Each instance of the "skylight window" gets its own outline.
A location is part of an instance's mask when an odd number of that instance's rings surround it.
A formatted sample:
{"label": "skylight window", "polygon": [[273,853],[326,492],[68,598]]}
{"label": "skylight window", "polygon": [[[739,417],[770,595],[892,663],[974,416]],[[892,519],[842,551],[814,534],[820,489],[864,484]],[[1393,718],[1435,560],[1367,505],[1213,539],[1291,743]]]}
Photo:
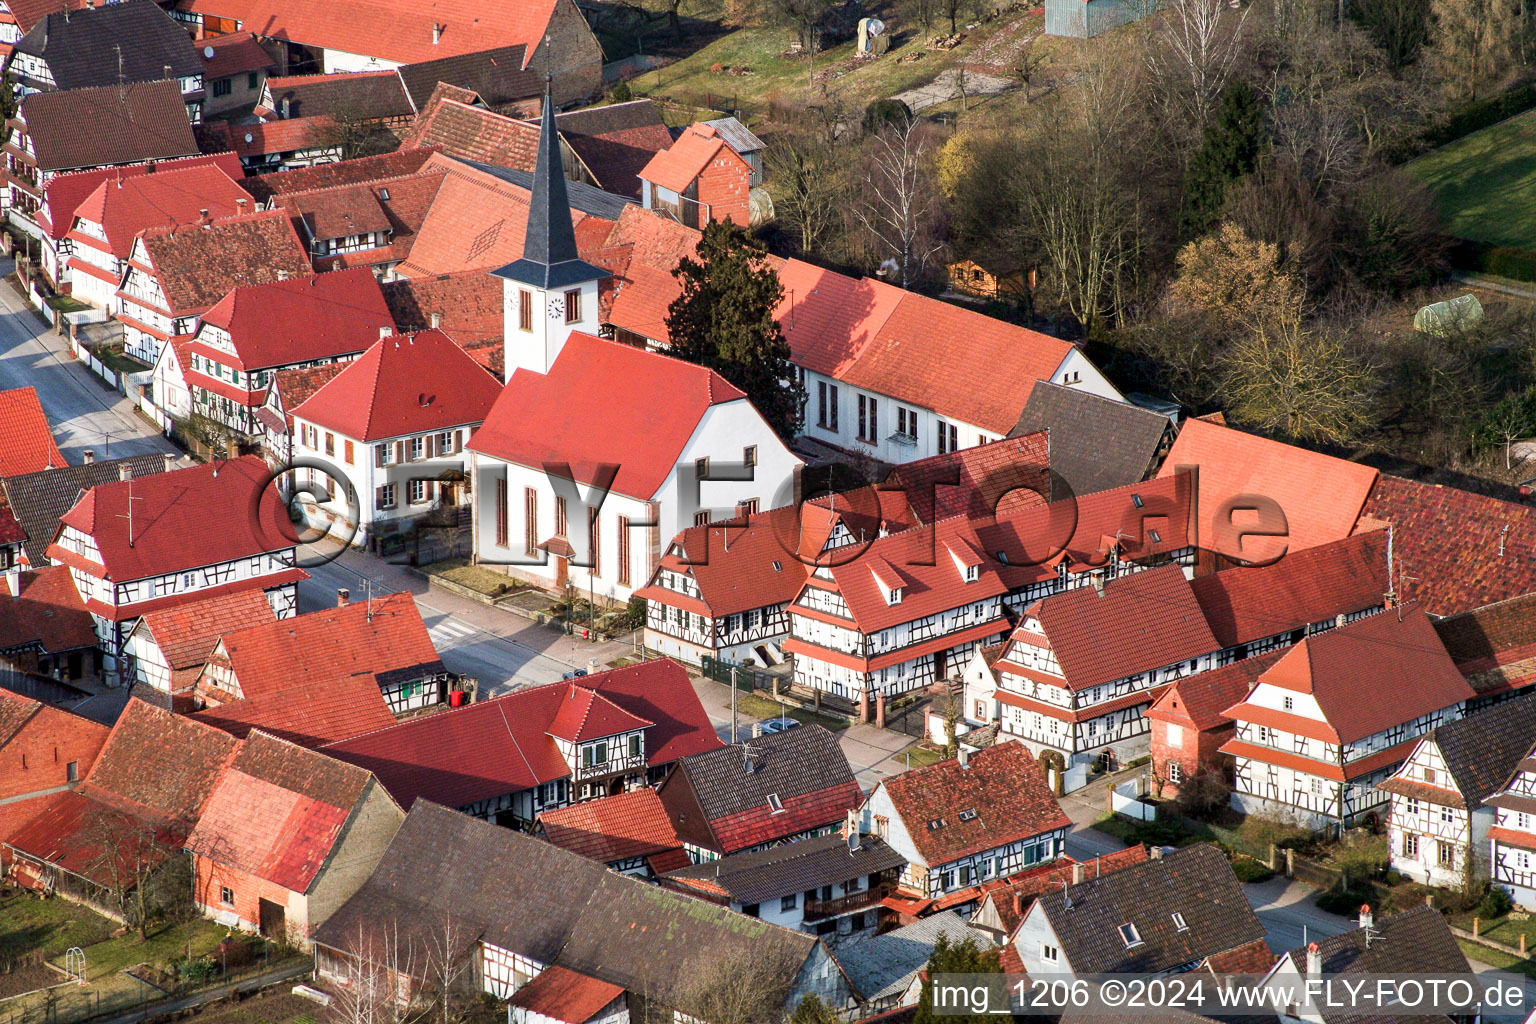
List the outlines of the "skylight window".
{"label": "skylight window", "polygon": [[977,812],[973,809],[961,810],[959,817],[960,821],[965,822],[973,820],[977,817]]}
{"label": "skylight window", "polygon": [[1151,539],[1154,544],[1160,544],[1162,541],[1159,531],[1155,529],[1149,529],[1148,533]]}
{"label": "skylight window", "polygon": [[1122,925],[1118,929],[1119,933],[1126,947],[1129,948],[1142,944],[1142,940],[1137,929],[1134,924],[1127,923]]}
{"label": "skylight window", "polygon": [[927,826],[930,831],[941,829],[945,824],[945,820],[942,818],[937,818],[929,821]]}
{"label": "skylight window", "polygon": [[1171,916],[1177,930],[1181,932],[1189,929],[1183,914],[1175,911]]}
{"label": "skylight window", "polygon": [[1004,565],[1010,565],[1007,552],[1001,549],[996,552],[996,558],[998,562]]}
{"label": "skylight window", "polygon": [[772,813],[780,813],[784,811],[781,799],[777,793],[770,793],[767,797],[767,802],[771,809]]}
{"label": "skylight window", "polygon": [[1144,508],[1144,502],[1142,498],[1139,494],[1133,493],[1131,497],[1132,497],[1133,506],[1138,509]]}
{"label": "skylight window", "polygon": [[771,563],[775,572],[779,572],[782,571],[782,565],[779,560],[775,560]]}
{"label": "skylight window", "polygon": [[379,198],[384,201],[389,201],[391,197],[387,188],[379,188]]}

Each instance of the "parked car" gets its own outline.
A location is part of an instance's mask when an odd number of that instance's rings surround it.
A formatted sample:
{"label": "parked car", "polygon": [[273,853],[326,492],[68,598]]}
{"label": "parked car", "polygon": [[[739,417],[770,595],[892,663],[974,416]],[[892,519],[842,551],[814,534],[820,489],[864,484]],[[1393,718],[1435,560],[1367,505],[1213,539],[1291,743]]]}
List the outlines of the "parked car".
{"label": "parked car", "polygon": [[802,725],[800,721],[786,718],[772,720],[762,723],[761,733],[770,734],[784,732]]}
{"label": "parked car", "polygon": [[562,680],[569,680],[586,676],[589,672],[585,669],[576,669],[562,674]]}

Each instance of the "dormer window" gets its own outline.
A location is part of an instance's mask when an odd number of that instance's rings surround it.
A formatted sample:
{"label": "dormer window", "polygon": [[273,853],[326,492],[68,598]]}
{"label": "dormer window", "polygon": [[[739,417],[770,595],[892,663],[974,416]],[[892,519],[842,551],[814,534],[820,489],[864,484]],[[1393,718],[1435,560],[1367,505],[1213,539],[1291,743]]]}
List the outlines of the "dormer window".
{"label": "dormer window", "polygon": [[967,809],[961,811],[959,815],[959,821],[966,822],[973,820],[977,817],[977,812],[973,809]]}
{"label": "dormer window", "polygon": [[1175,912],[1171,915],[1177,931],[1182,932],[1188,930],[1188,925],[1182,913]]}
{"label": "dormer window", "polygon": [[903,597],[904,588],[900,587],[886,589],[885,597],[886,603],[893,606],[900,603]]}
{"label": "dormer window", "polygon": [[1127,923],[1119,926],[1118,931],[1123,941],[1126,948],[1131,948],[1143,943],[1135,924]]}
{"label": "dormer window", "polygon": [[931,819],[927,824],[928,830],[935,831],[941,828],[946,824],[943,818]]}
{"label": "dormer window", "polygon": [[980,565],[969,565],[965,567],[964,578],[967,583],[976,582],[979,578]]}
{"label": "dormer window", "polygon": [[782,813],[784,810],[780,796],[776,793],[769,793],[767,796],[767,802],[773,814]]}

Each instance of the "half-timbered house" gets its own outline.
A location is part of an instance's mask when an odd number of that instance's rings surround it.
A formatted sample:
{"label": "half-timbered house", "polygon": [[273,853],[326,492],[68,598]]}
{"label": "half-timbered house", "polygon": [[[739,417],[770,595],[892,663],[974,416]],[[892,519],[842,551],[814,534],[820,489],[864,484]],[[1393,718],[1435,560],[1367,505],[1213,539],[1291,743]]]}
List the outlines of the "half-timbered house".
{"label": "half-timbered house", "polygon": [[1488,877],[1488,832],[1497,814],[1497,807],[1484,801],[1506,787],[1536,745],[1536,695],[1527,695],[1437,727],[1419,740],[1401,767],[1377,788],[1391,796],[1388,833],[1392,868],[1416,880],[1432,886],[1462,887],[1472,877]]}
{"label": "half-timbered house", "polygon": [[1055,751],[1067,770],[1100,757],[1123,762],[1148,750],[1149,723],[1143,714],[1171,682],[1212,668],[1218,647],[1181,568],[1168,564],[1089,587],[1080,587],[1047,596],[1027,607],[992,670],[998,682],[992,687],[981,674],[970,674],[976,684],[965,700],[968,712],[979,705],[999,722],[999,738],[1018,738],[1038,752]]}
{"label": "half-timbered house", "polygon": [[614,870],[653,879],[661,873],[686,866],[690,861],[656,790],[645,787],[606,797],[542,811],[538,816],[536,834],[553,844],[604,864]]}
{"label": "half-timbered house", "polygon": [[230,632],[219,637],[194,683],[194,705],[201,709],[280,692],[302,681],[325,681],[365,675],[373,677],[389,708],[397,714],[447,703],[450,676],[438,656],[412,595],[402,592],[351,603],[343,591],[336,607]]}
{"label": "half-timbered house", "polygon": [[[1190,497],[1176,477],[1043,505],[1030,504],[996,516],[954,515],[930,524],[882,536],[856,538],[858,546],[815,568],[790,607],[791,634],[783,649],[795,655],[795,682],[855,702],[875,702],[957,675],[977,647],[999,642],[1011,629],[1010,615],[1051,594],[1106,580],[1170,561],[1191,561],[1195,554],[1185,535]],[[826,547],[847,543],[834,528]]]}
{"label": "half-timbered house", "polygon": [[244,456],[137,478],[123,465],[124,479],[90,488],[60,520],[59,530],[47,550],[48,557],[67,566],[82,600],[94,619],[108,680],[129,681],[133,676],[127,641],[142,614],[240,590],[263,591],[279,619],[295,614],[298,582],[309,575],[295,564],[296,541],[285,509],[269,481],[267,466],[258,456]]}
{"label": "half-timbered house", "polygon": [[659,794],[687,853],[696,863],[827,834],[839,828],[860,799],[860,788],[835,736],[820,726],[807,725],[717,748],[681,759],[659,788]]}
{"label": "half-timbered house", "polygon": [[259,591],[238,591],[148,613],[141,618],[128,639],[136,686],[141,686],[137,696],[179,711],[191,710],[193,686],[222,634],[276,621],[270,604]]}
{"label": "half-timbered house", "polygon": [[531,829],[539,812],[591,799],[619,794],[659,782],[677,760],[722,746],[682,666],[665,658],[561,682],[526,688],[325,746],[325,753],[372,770],[403,807],[422,797],[513,828]]}
{"label": "half-timbered house", "polygon": [[1022,742],[1007,742],[878,781],[858,812],[861,828],[887,842],[905,861],[891,908],[910,915],[974,904],[980,898],[983,881],[1006,877],[1062,857],[1070,822],[1053,795],[1041,766]]}
{"label": "half-timbered house", "polygon": [[1245,700],[1225,711],[1236,723],[1235,735],[1220,749],[1235,760],[1234,808],[1249,812],[1266,809],[1302,816],[1309,824],[1339,826],[1386,813],[1390,795],[1378,787],[1407,758],[1417,740],[1432,729],[1462,717],[1475,694],[1449,658],[1422,609],[1416,607],[1391,609],[1301,640],[1263,674]]}

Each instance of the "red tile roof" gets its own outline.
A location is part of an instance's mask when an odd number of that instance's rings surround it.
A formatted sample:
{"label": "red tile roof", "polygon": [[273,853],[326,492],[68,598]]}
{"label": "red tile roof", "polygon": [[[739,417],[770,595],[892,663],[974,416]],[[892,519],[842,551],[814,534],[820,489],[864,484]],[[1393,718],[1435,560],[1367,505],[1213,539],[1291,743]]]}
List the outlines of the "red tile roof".
{"label": "red tile roof", "polygon": [[609,863],[681,849],[682,845],[655,789],[644,788],[543,812],[539,817],[543,838],[556,845],[601,863]]}
{"label": "red tile roof", "polygon": [[[640,199],[639,171],[656,153],[669,147],[673,140],[655,105],[648,98],[601,108],[589,108],[557,115],[557,124],[563,139],[592,174],[598,186],[606,191],[636,200]],[[627,112],[621,119],[603,113],[630,106],[655,118],[651,123],[634,123],[642,117]],[[608,120],[624,122],[610,125],[603,123]]]}
{"label": "red tile roof", "polygon": [[141,816],[112,803],[94,799],[75,788],[29,803],[37,806],[35,815],[5,836],[4,845],[37,860],[102,885],[110,885],[113,879],[134,877],[135,871],[155,868],[169,858],[185,839],[188,823],[147,815]]}
{"label": "red tile roof", "polygon": [[264,623],[273,622],[276,618],[264,593],[257,589],[225,594],[146,614],[140,621],[165,658],[175,677],[176,670],[201,669],[222,634]]}
{"label": "red tile roof", "polygon": [[730,854],[828,825],[842,818],[849,809],[857,806],[861,796],[860,788],[856,780],[798,795],[781,797],[781,810],[774,810],[766,801],[739,812],[711,820],[709,824],[723,852]]}
{"label": "red tile roof", "polygon": [[1276,957],[1269,947],[1265,938],[1260,937],[1244,945],[1208,957],[1204,965],[1207,970],[1217,974],[1264,974],[1275,964]]}
{"label": "red tile roof", "polygon": [[13,476],[66,465],[66,461],[54,440],[49,422],[34,387],[27,386],[0,391],[0,476]]}
{"label": "red tile roof", "polygon": [[[103,226],[108,251],[120,259],[128,258],[136,234],[148,228],[195,225],[204,209],[214,218],[233,216],[252,206],[250,197],[225,168],[212,163],[177,169],[163,167],[155,173],[102,181],[77,207],[74,216]],[[78,231],[71,231],[69,236],[81,244],[91,246],[100,245],[97,240]]]}
{"label": "red tile roof", "polygon": [[901,489],[918,523],[928,523],[955,515],[977,516],[1004,515],[1023,508],[1044,504],[1053,497],[1050,473],[1049,434],[1041,431],[906,463],[896,466],[881,487]]}
{"label": "red tile roof", "polygon": [[346,367],[348,361],[338,361],[313,367],[280,370],[275,375],[272,387],[278,390],[290,429],[293,410]]}
{"label": "red tile roof", "polygon": [[[1313,696],[1327,721],[1315,725],[1330,741],[1347,744],[1474,697],[1475,693],[1455,667],[1422,609],[1416,606],[1378,613],[1302,640],[1263,674],[1260,683]],[[1227,716],[1244,722],[1270,710],[1242,702],[1226,710]],[[1296,733],[1304,729],[1278,723],[1269,723]],[[1288,720],[1300,717],[1287,713],[1282,716]]]}
{"label": "red tile roof", "polygon": [[[1105,583],[1101,594],[1094,586],[1085,586],[1044,597],[1031,611],[1038,619],[1070,689],[1077,691],[1214,653],[1220,646],[1210,629],[1181,567],[1167,565],[1118,577]],[[1021,624],[1015,638],[1025,634]]]}
{"label": "red tile roof", "polygon": [[1452,615],[1536,591],[1536,513],[1529,507],[1455,488],[1384,475],[1378,478],[1363,506],[1360,529],[1370,529],[1367,518],[1395,525],[1394,556],[1401,600],[1421,602],[1429,613],[1438,616]]}
{"label": "red tile roof", "polygon": [[289,414],[364,442],[428,432],[486,420],[502,390],[498,380],[440,330],[429,330],[410,335],[395,335],[381,339]]}
{"label": "red tile roof", "polygon": [[237,748],[237,741],[225,732],[131,698],[109,736],[95,764],[80,786],[79,793],[135,815],[190,824],[200,813],[220,772]]}
{"label": "red tile roof", "polygon": [[196,167],[216,166],[237,182],[244,173],[238,157],[230,152],[187,157],[88,170],[56,175],[45,186],[45,205],[38,213],[38,224],[54,239],[63,238],[72,227],[75,209],[104,182],[126,181],[137,176]]}
{"label": "red tile roof", "polygon": [[[273,58],[263,49],[250,32],[237,32],[221,36],[206,37],[198,42],[199,50],[205,61],[203,74],[205,82],[246,72],[266,69],[275,66]],[[212,48],[213,56],[207,56],[207,48]]]}
{"label": "red tile roof", "polygon": [[389,153],[252,176],[245,179],[244,186],[258,202],[264,202],[273,196],[350,184],[376,181],[416,174],[438,150],[428,147],[414,150],[399,150]]}
{"label": "red tile roof", "polygon": [[202,317],[202,322],[228,332],[235,354],[197,342],[193,350],[248,371],[361,353],[378,343],[380,328],[393,328],[393,319],[375,276],[365,267],[235,287]]}
{"label": "red tile roof", "polygon": [[1192,580],[1190,585],[1220,645],[1224,649],[1383,605],[1391,587],[1386,567],[1387,532],[1374,531],[1290,553],[1273,564],[1232,568]]}
{"label": "red tile roof", "polygon": [[228,662],[243,698],[258,698],[293,688],[300,682],[323,682],[357,676],[371,677],[416,670],[422,675],[442,671],[441,663],[412,595],[403,592],[316,611],[224,634],[213,657],[214,663]]}
{"label": "red tile roof", "polygon": [[1006,877],[983,881],[979,887],[985,898],[990,898],[1007,935],[1011,937],[1038,896],[1073,880],[1075,867],[1083,867],[1085,878],[1093,878],[1123,868],[1146,862],[1149,858],[1147,847],[1140,843],[1081,863],[1069,858]]}
{"label": "red tile roof", "polygon": [[[292,527],[276,489],[268,486],[270,473],[260,456],[240,457],[92,487],[61,519],[62,523],[94,538],[102,560],[101,566],[57,543],[49,544],[47,557],[83,570],[119,582],[139,580],[270,552],[283,552],[295,546]],[[271,579],[258,577],[247,581],[255,589],[272,583]],[[131,494],[134,512],[131,544],[127,512]],[[220,529],[207,529],[208,523],[220,523]]]}
{"label": "red tile roof", "polygon": [[[618,493],[650,501],[670,477],[686,444],[711,406],[746,399],[743,393],[712,370],[642,349],[574,331],[547,375],[521,370],[514,373],[470,445],[477,452],[518,465],[538,467],[553,461],[569,463],[576,481],[589,485],[603,464],[619,466],[611,487]],[[668,395],[668,402],[657,403],[657,395]],[[645,423],[645,430],[632,429],[636,423]]]}
{"label": "red tile roof", "polygon": [[1261,674],[1274,664],[1286,651],[1280,650],[1236,661],[1224,666],[1181,678],[1171,684],[1145,713],[1147,718],[1187,725],[1197,730],[1213,729],[1232,724],[1232,718],[1226,714],[1227,709],[1244,700],[1253,688]]}
{"label": "red tile roof", "polygon": [[732,160],[747,169],[746,161],[730,147],[714,128],[706,124],[698,123],[689,126],[670,148],[656,153],[638,173],[640,178],[677,193],[685,191],[718,156]]}
{"label": "red tile roof", "polygon": [[[428,7],[399,0],[329,0],[321,4],[288,0],[179,0],[178,9],[234,19],[264,35],[316,47],[365,54],[402,65],[517,44],[527,45],[529,58],[544,38],[554,11],[554,0],[533,0],[527,3],[488,6],[464,0],[442,0]],[[434,32],[434,25],[442,25],[441,32]]]}
{"label": "red tile roof", "polygon": [[630,713],[595,691],[582,687],[572,687],[547,728],[551,736],[574,743],[646,728],[654,723]]}
{"label": "red tile roof", "polygon": [[214,305],[231,290],[242,285],[274,282],[285,276],[298,277],[313,273],[307,251],[284,212],[272,210],[214,220],[208,225],[148,229],[140,236],[154,268],[153,272],[170,304],[169,312],[179,315],[199,314]]}
{"label": "red tile roof", "polygon": [[6,5],[23,34],[27,32],[48,14],[66,10],[72,11],[85,9],[88,0],[8,0]]}
{"label": "red tile roof", "polygon": [[529,171],[534,170],[539,129],[537,125],[439,94],[427,108],[418,113],[416,120],[402,142],[403,147],[438,146],[445,153],[458,158]]}
{"label": "red tile roof", "polygon": [[232,149],[241,158],[248,158],[316,149],[335,148],[335,143],[330,140],[330,134],[335,125],[334,119],[327,115],[318,115],[234,126],[230,128]]}
{"label": "red tile roof", "polygon": [[194,853],[294,892],[308,893],[332,855],[346,822],[363,797],[372,777],[368,772],[260,732],[252,732],[221,775],[185,845]]}
{"label": "red tile roof", "polygon": [[454,808],[568,777],[569,770],[547,730],[573,689],[591,688],[632,715],[657,723],[646,730],[647,762],[652,765],[666,765],[681,757],[722,746],[685,672],[676,662],[662,659],[583,677],[577,681],[537,686],[397,724],[393,727],[325,746],[326,753],[371,770],[404,807],[423,797]]}
{"label": "red tile roof", "polygon": [[20,593],[12,593],[10,587],[0,581],[0,651],[14,650],[36,644],[45,652],[54,653],[95,647],[96,640],[93,621],[80,597],[67,567],[55,565],[22,571],[14,581]]}
{"label": "red tile roof", "polygon": [[[1181,467],[1198,467],[1200,546],[1230,557],[1256,562],[1272,560],[1283,554],[1348,537],[1378,476],[1375,469],[1191,417],[1186,421],[1159,472],[1159,477],[1171,476]],[[1273,500],[1285,514],[1289,537],[1252,537],[1242,540],[1216,528],[1228,517],[1240,527],[1255,522],[1253,514],[1235,510],[1244,508],[1242,502],[1256,496]]]}
{"label": "red tile roof", "polygon": [[512,996],[509,1005],[563,1024],[584,1024],[625,992],[622,987],[555,965],[547,968]]}
{"label": "red tile roof", "polygon": [[391,726],[396,721],[386,704],[376,677],[370,674],[358,674],[322,680],[308,680],[265,693],[196,712],[194,717],[243,739],[253,728],[306,747],[318,747]]}
{"label": "red tile roof", "polygon": [[[954,759],[915,769],[880,781],[924,863],[931,868],[975,854],[1071,827],[1071,822],[1052,794],[1042,767],[1021,742],[1011,741],[974,752],[966,765]],[[942,820],[942,826],[933,829],[929,824]],[[960,815],[974,811],[967,821]]]}
{"label": "red tile roof", "polygon": [[500,279],[478,271],[430,277],[404,278],[384,283],[382,292],[400,331],[422,330],[431,326],[434,314],[439,320],[438,326],[456,342],[463,345],[494,339],[497,349],[501,348],[504,330],[503,285]]}
{"label": "red tile roof", "polygon": [[340,237],[369,230],[388,231],[389,244],[383,246],[316,258],[321,270],[332,270],[346,266],[370,266],[399,263],[408,257],[444,179],[442,171],[427,171],[413,175],[338,186],[309,192],[290,192],[273,197],[275,203],[303,218],[308,236],[319,239]]}

